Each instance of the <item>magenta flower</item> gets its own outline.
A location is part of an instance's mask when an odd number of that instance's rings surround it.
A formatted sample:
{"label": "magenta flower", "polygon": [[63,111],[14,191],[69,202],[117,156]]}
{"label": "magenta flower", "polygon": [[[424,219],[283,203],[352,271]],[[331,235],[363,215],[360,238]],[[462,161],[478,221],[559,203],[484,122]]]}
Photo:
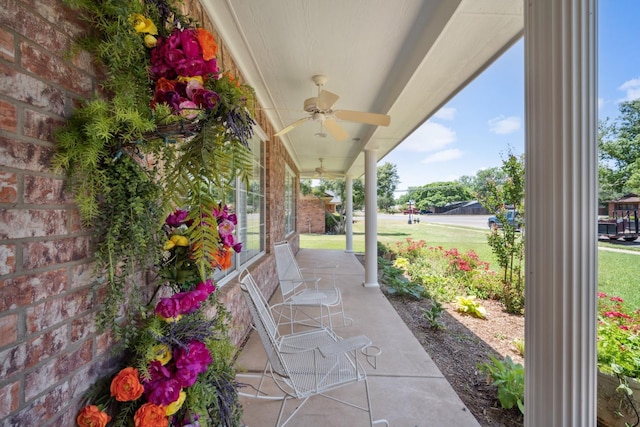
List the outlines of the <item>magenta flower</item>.
{"label": "magenta flower", "polygon": [[174,351],[174,357],[176,369],[176,374],[174,378],[184,387],[190,387],[197,379],[198,374],[207,370],[208,365],[213,361],[210,353],[205,344],[199,341],[193,341],[189,344],[187,349],[179,348]]}
{"label": "magenta flower", "polygon": [[235,252],[237,253],[241,252],[242,248],[242,244],[243,243],[239,242],[232,246]]}
{"label": "magenta flower", "polygon": [[188,211],[179,209],[172,213],[168,215],[165,221],[166,224],[172,227],[178,227],[183,224],[186,224],[187,219],[188,215]]}
{"label": "magenta flower", "polygon": [[161,298],[157,304],[155,309],[155,313],[160,316],[166,319],[178,317],[181,313],[180,300],[176,298],[175,299],[175,295],[169,298]]}
{"label": "magenta flower", "polygon": [[219,95],[215,92],[209,90],[203,89],[199,89],[194,92],[192,99],[196,104],[204,108],[209,109],[213,108],[217,105],[220,100]]}
{"label": "magenta flower", "polygon": [[217,61],[214,57],[213,59],[206,61],[204,61],[204,71],[205,75],[211,75],[218,76],[219,72],[220,72],[218,67],[217,65]]}
{"label": "magenta flower", "polygon": [[204,282],[200,282],[196,287],[196,289],[204,292],[208,295],[212,293],[216,290],[215,284],[214,284],[212,279],[208,279]]}
{"label": "magenta flower", "polygon": [[167,366],[162,365],[162,362],[158,360],[153,360],[150,364],[149,362],[148,370],[150,378],[147,383],[155,382],[170,379],[171,377],[171,372]]}
{"label": "magenta flower", "polygon": [[180,32],[180,41],[182,50],[186,58],[202,58],[202,49],[199,43],[197,38],[197,34],[196,30],[190,29],[186,29]]}
{"label": "magenta flower", "polygon": [[189,314],[200,308],[200,304],[201,300],[196,297],[197,292],[181,292],[174,295],[171,299],[178,301],[177,305],[179,308],[179,314]]}
{"label": "magenta flower", "polygon": [[174,402],[178,399],[182,388],[180,382],[176,379],[172,378],[154,382],[150,382],[145,385],[145,391],[147,395],[147,400],[152,403],[158,405],[166,406]]}
{"label": "magenta flower", "polygon": [[174,65],[174,68],[177,74],[181,76],[200,76],[206,74],[205,61],[200,58],[184,58],[183,60],[172,62],[168,62]]}

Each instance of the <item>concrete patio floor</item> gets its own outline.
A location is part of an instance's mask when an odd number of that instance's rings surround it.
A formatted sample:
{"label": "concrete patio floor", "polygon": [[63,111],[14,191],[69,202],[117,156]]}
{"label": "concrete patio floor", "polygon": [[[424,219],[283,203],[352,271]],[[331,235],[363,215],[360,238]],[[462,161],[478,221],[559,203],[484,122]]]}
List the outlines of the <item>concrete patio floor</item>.
{"label": "concrete patio floor", "polygon": [[[353,324],[344,328],[334,317],[334,331],[344,338],[363,334],[368,336],[374,344],[383,350],[375,370],[364,362],[368,378],[374,419],[387,419],[391,427],[479,427],[479,424],[460,399],[426,352],[379,289],[363,287],[364,269],[355,256],[345,251],[301,249],[296,256],[300,267],[310,268],[314,265],[340,265],[335,280],[342,293],[346,316],[353,318]],[[318,396],[311,398],[287,426],[355,427],[369,425],[366,413]],[[243,423],[249,427],[275,426],[281,402],[240,397],[244,410]],[[262,372],[266,362],[266,354],[256,333],[252,332],[237,361],[238,369],[249,372]],[[363,384],[354,384],[335,391],[335,395],[365,396]],[[287,413],[294,409],[298,400],[287,403]],[[278,290],[270,303],[276,303],[280,297]],[[321,285],[330,286],[329,278],[323,278]]]}

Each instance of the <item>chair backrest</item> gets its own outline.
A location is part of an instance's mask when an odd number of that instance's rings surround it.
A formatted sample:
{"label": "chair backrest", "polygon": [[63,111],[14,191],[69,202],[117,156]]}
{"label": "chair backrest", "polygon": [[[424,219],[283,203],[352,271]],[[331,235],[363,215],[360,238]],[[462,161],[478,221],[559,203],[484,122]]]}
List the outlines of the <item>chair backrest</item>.
{"label": "chair backrest", "polygon": [[281,291],[284,297],[295,291],[296,287],[301,284],[302,274],[291,249],[288,241],[274,243],[274,251],[278,276],[280,284]]}
{"label": "chair backrest", "polygon": [[240,274],[241,289],[251,313],[255,328],[258,333],[267,355],[269,361],[273,370],[283,377],[288,377],[284,363],[279,353],[277,342],[279,335],[276,323],[273,318],[269,309],[268,303],[259,289],[250,273],[245,269]]}

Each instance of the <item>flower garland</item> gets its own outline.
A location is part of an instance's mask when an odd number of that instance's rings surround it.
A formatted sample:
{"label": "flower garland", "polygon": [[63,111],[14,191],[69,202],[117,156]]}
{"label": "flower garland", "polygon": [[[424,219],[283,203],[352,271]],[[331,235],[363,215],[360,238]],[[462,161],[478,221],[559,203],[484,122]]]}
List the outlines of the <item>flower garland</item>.
{"label": "flower garland", "polygon": [[[164,228],[167,238],[163,245],[164,257],[159,270],[170,277],[168,283],[177,293],[159,299],[151,316],[138,328],[138,332],[125,349],[132,356],[125,360],[125,366],[106,384],[93,390],[88,399],[90,403],[81,410],[76,420],[79,427],[104,427],[113,419],[116,425],[142,427],[194,426],[201,422],[207,425],[213,421],[231,426],[239,411],[232,374],[229,370],[221,374],[213,364],[213,354],[219,342],[219,328],[224,315],[223,308],[215,305],[215,286],[212,279],[199,281],[199,270],[193,259],[193,243],[190,237],[193,225],[188,211],[179,209],[167,216]],[[228,268],[227,254],[241,251],[242,244],[236,241],[233,234],[237,220],[226,205],[218,205],[213,212],[218,224],[218,252],[213,258],[210,271]],[[213,376],[218,384],[228,384],[220,390],[212,391],[210,381]],[[231,406],[223,411],[218,410],[221,405]],[[224,412],[230,419],[219,419]]]}
{"label": "flower garland", "polygon": [[[238,179],[248,182],[252,154],[247,149],[255,124],[249,111],[253,92],[227,72],[220,71],[216,56],[219,49],[213,35],[176,10],[171,0],[112,0],[104,3],[91,0],[63,0],[84,11],[91,30],[79,43],[107,67],[102,85],[108,97],[85,102],[57,135],[58,144],[54,166],[67,172],[83,220],[97,231],[97,274],[106,277],[106,298],[101,315],[122,341],[122,363],[118,371],[100,380],[89,392],[76,420],[79,427],[142,427],[233,426],[238,424],[241,412],[231,360],[235,350],[227,336],[228,313],[217,300],[212,272],[233,267],[233,254],[242,251],[242,244],[234,237],[238,219],[223,199]],[[148,305],[141,305],[142,298],[152,292],[135,282],[136,272],[151,267],[157,274],[160,284]],[[125,312],[124,327],[116,326],[115,317]],[[147,197],[140,197],[141,183],[148,186]],[[176,206],[187,206],[165,216]],[[158,161],[145,164],[146,157]]]}

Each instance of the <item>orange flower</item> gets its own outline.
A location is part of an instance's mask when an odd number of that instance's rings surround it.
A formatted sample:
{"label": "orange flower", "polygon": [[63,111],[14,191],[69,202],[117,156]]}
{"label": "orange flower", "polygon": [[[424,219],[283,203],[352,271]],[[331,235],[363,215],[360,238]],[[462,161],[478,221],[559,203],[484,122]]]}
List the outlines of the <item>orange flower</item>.
{"label": "orange flower", "polygon": [[81,410],[76,420],[79,427],[105,427],[107,423],[112,419],[107,413],[101,411],[97,406],[93,405],[88,405]]}
{"label": "orange flower", "polygon": [[203,57],[205,61],[213,59],[216,55],[218,51],[218,46],[215,41],[213,35],[206,30],[202,28],[197,28],[197,39],[202,49]]}
{"label": "orange flower", "polygon": [[175,86],[176,82],[172,80],[169,80],[164,77],[162,77],[157,80],[156,85],[156,90],[172,91],[175,90]]}
{"label": "orange flower", "polygon": [[232,258],[233,252],[228,248],[223,248],[216,252],[212,252],[211,255],[213,259],[211,263],[213,268],[219,267],[222,270],[226,270],[232,266]]}
{"label": "orange flower", "polygon": [[110,388],[111,396],[116,398],[119,402],[124,402],[137,400],[144,393],[144,388],[139,379],[138,370],[131,367],[127,367],[120,371],[114,379],[112,380]]}
{"label": "orange flower", "polygon": [[137,410],[134,416],[134,423],[135,427],[168,427],[168,419],[165,413],[165,408],[151,403],[145,403]]}

